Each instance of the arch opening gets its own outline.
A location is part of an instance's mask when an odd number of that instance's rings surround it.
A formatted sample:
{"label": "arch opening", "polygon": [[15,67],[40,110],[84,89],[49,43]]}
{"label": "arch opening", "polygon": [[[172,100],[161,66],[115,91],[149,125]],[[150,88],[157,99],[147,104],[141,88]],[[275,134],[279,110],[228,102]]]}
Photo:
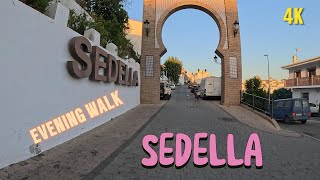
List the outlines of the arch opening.
{"label": "arch opening", "polygon": [[229,105],[240,105],[240,95],[242,75],[241,49],[240,36],[240,29],[237,29],[237,34],[233,33],[234,29],[234,23],[239,21],[238,17],[237,0],[173,0],[144,0],[144,5],[143,22],[150,21],[150,28],[144,30],[142,37],[141,73],[141,103],[146,104],[158,104],[160,101],[160,88],[158,88],[160,81],[160,69],[161,64],[160,59],[166,52],[166,48],[164,45],[162,38],[162,30],[167,19],[176,12],[185,9],[196,9],[204,12],[213,18],[219,28],[220,36],[218,46],[215,52],[215,54],[221,58],[221,82],[222,98],[221,103]]}
{"label": "arch opening", "polygon": [[166,20],[163,25],[161,37],[164,45],[168,51],[161,57],[161,65],[166,61],[168,57],[173,56],[179,58],[182,62],[185,70],[189,76],[193,71],[194,75],[200,69],[199,78],[203,78],[210,76],[221,77],[221,62],[217,63],[213,60],[216,55],[215,50],[217,49],[221,39],[221,34],[218,25],[211,16],[201,10],[192,8],[181,8],[166,18]]}
{"label": "arch opening", "polygon": [[176,4],[168,8],[160,17],[157,23],[156,28],[156,45],[159,44],[160,53],[160,57],[162,57],[167,51],[167,50],[163,42],[162,35],[163,28],[165,24],[165,23],[169,17],[179,11],[187,9],[193,9],[201,11],[205,13],[211,17],[214,21],[218,27],[219,31],[220,38],[219,39],[218,48],[216,49],[216,53],[221,59],[222,57],[222,51],[224,48],[225,44],[227,40],[226,35],[226,29],[225,24],[218,12],[217,12],[213,9],[209,7],[205,4],[198,2],[182,2],[184,3]]}

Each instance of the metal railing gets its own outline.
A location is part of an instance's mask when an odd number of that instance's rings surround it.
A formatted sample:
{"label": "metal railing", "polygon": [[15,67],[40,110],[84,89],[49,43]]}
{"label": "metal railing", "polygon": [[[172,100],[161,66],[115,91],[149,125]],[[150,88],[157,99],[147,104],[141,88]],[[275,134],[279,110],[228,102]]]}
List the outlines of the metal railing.
{"label": "metal railing", "polygon": [[253,94],[247,93],[243,91],[241,91],[241,103],[246,105],[258,111],[266,114],[270,116],[271,117],[273,117],[273,101],[271,98],[270,100],[264,97],[261,97]]}

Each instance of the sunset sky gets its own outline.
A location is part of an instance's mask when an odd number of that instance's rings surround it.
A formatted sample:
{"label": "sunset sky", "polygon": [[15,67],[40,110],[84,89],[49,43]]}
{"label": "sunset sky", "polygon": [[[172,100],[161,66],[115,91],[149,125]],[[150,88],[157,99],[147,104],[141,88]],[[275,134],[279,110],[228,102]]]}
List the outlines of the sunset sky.
{"label": "sunset sky", "polygon": [[[319,33],[320,25],[319,19],[320,13],[318,9],[320,2],[312,0],[297,1],[291,0],[266,0],[262,1],[244,0],[238,0],[239,17],[241,32],[242,55],[243,67],[243,79],[247,79],[253,76],[258,75],[263,78],[267,78],[267,61],[263,54],[269,54],[270,60],[271,77],[279,79],[288,77],[288,72],[281,69],[281,66],[291,63],[296,47],[302,50],[298,53],[299,61],[320,55],[320,37]],[[164,26],[163,33],[163,40],[168,52],[162,57],[162,64],[168,56],[175,56],[179,58],[183,61],[185,68],[189,71],[196,71],[198,68],[203,69],[208,69],[214,76],[221,76],[221,66],[213,62],[214,52],[218,45],[219,37],[219,31],[217,26],[211,17],[202,11],[191,9],[186,9],[175,13],[169,17]],[[300,7],[305,9],[302,15],[305,25],[288,25],[283,19],[286,9],[291,7]],[[142,21],[143,0],[132,0],[131,5],[127,5],[126,9],[131,19]]]}

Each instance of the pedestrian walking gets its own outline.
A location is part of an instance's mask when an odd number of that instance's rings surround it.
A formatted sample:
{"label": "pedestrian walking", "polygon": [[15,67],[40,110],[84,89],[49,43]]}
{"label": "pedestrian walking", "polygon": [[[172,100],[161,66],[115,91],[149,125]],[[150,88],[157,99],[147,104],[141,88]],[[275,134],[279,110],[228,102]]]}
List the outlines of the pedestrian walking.
{"label": "pedestrian walking", "polygon": [[200,92],[197,88],[195,91],[195,100],[198,101],[200,97]]}

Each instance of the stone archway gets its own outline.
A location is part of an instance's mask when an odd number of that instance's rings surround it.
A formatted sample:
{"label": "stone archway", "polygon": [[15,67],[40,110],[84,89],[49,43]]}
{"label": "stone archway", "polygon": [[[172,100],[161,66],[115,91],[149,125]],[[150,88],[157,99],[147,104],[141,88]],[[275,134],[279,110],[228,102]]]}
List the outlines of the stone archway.
{"label": "stone archway", "polygon": [[162,40],[162,29],[164,24],[168,17],[179,10],[191,8],[201,10],[211,16],[217,24],[220,32],[220,41],[216,53],[222,60],[222,103],[228,105],[238,105],[240,102],[240,94],[242,78],[241,46],[240,43],[240,29],[235,36],[234,31],[234,24],[238,19],[238,12],[236,0],[144,0],[144,5],[143,22],[147,20],[150,22],[149,26],[150,28],[148,32],[143,28],[142,41],[141,72],[141,103],[146,104],[157,104],[160,100],[160,90],[159,86],[160,82],[160,58],[167,52]]}

